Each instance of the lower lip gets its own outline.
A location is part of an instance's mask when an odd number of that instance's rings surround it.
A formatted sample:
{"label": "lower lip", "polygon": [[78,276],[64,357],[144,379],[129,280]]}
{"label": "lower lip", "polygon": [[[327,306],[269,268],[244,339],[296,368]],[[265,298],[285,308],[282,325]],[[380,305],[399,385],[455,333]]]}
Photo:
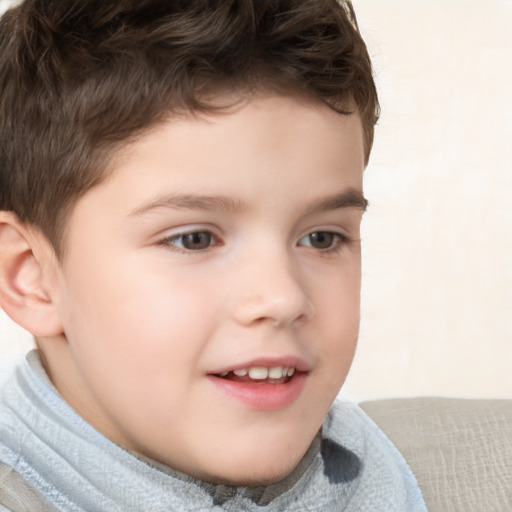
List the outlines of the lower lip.
{"label": "lower lip", "polygon": [[299,396],[303,390],[307,379],[307,374],[302,372],[296,374],[287,382],[282,384],[258,383],[243,383],[229,380],[213,376],[209,376],[210,381],[225,394],[241,402],[245,405],[253,409],[271,411],[283,409],[291,405]]}

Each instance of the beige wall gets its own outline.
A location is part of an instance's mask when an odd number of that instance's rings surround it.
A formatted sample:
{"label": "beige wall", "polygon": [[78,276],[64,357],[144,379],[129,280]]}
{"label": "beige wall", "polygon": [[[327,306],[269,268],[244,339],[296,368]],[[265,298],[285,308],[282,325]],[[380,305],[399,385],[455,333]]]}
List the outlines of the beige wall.
{"label": "beige wall", "polygon": [[359,350],[344,393],[356,397],[427,394],[512,397],[512,131],[512,2],[508,0],[471,1],[353,0],[374,61],[383,110],[371,163],[367,171],[365,185],[371,204],[364,225],[363,316]]}
{"label": "beige wall", "polygon": [[[428,394],[461,396],[512,396],[512,233],[512,106],[510,100],[512,88],[512,0],[429,0],[354,0],[360,23],[374,59],[383,110],[371,163],[366,173],[365,186],[371,205],[364,221],[364,261],[362,311],[363,316],[359,349],[344,394],[358,400],[371,397]],[[0,360],[4,366],[25,351],[31,339],[0,314]],[[0,8],[8,2],[0,0]]]}

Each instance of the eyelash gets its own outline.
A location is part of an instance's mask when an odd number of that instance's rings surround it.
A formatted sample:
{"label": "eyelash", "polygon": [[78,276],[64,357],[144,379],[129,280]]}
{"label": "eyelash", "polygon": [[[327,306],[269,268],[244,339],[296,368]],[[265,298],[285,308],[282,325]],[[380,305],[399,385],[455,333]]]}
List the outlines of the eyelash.
{"label": "eyelash", "polygon": [[[214,245],[221,245],[218,241],[214,234],[207,230],[196,230],[183,233],[164,238],[159,243],[160,245],[171,246],[175,248],[184,252],[198,252],[203,251]],[[205,234],[209,237],[208,244],[204,248],[194,249],[188,248],[184,246],[183,242],[186,237],[198,236]],[[181,239],[181,247],[175,243]]]}
{"label": "eyelash", "polygon": [[[195,230],[170,236],[159,241],[159,245],[170,246],[179,251],[190,253],[193,252],[202,252],[215,245],[223,245],[212,232],[207,230]],[[326,255],[338,253],[344,246],[350,243],[351,239],[342,233],[325,230],[317,230],[309,233],[301,238],[297,245],[302,246],[309,247],[316,250],[320,253]],[[300,242],[305,239],[311,240],[316,235],[321,235],[320,239],[325,236],[333,238],[326,248],[314,247],[311,243],[307,244],[301,244]],[[207,235],[207,239],[204,247],[195,248],[186,247],[184,241],[188,237],[198,237],[202,235]],[[175,242],[182,241],[179,245]],[[197,240],[198,244],[202,240]]]}
{"label": "eyelash", "polygon": [[307,238],[311,239],[315,235],[321,235],[323,236],[328,235],[328,237],[332,237],[332,240],[328,247],[324,248],[313,247],[312,245],[306,245],[316,250],[323,255],[327,255],[336,254],[340,252],[343,247],[350,243],[351,239],[347,236],[341,233],[325,230],[317,230],[309,233],[300,239],[299,242]]}

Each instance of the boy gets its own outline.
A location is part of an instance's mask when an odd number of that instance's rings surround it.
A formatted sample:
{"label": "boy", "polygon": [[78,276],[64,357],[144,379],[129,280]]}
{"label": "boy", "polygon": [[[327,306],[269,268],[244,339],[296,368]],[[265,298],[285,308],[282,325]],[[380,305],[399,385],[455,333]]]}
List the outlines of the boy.
{"label": "boy", "polygon": [[366,202],[362,192],[362,173],[369,156],[378,109],[370,62],[350,4],[327,0],[238,1],[86,0],[27,0],[4,16],[0,27],[1,139],[0,295],[2,309],[36,337],[37,351],[31,352],[2,391],[0,410],[1,499],[7,510],[121,511],[194,510],[425,510],[417,484],[399,453],[357,407],[345,404],[332,405],[348,371],[354,353],[359,321],[360,255],[359,226]]}

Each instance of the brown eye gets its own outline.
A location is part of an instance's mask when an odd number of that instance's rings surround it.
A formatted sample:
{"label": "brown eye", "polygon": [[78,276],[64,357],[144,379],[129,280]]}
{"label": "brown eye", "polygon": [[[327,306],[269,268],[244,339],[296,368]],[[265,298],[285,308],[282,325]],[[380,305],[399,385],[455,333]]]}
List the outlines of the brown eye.
{"label": "brown eye", "polygon": [[212,234],[208,232],[204,231],[199,231],[197,232],[189,233],[181,236],[182,240],[182,245],[184,249],[191,250],[200,250],[208,248],[212,243]]}
{"label": "brown eye", "polygon": [[337,252],[343,248],[349,241],[349,238],[343,234],[338,232],[324,231],[315,231],[317,232],[312,232],[306,235],[299,240],[298,245],[315,249],[320,252],[327,253]]}
{"label": "brown eye", "polygon": [[173,246],[186,251],[197,251],[204,250],[215,244],[215,240],[213,234],[208,231],[196,231],[188,233],[181,234],[164,239],[161,243],[165,245]]}
{"label": "brown eye", "polygon": [[318,231],[307,235],[308,242],[306,245],[310,246],[317,249],[328,249],[332,247],[335,242],[336,238],[335,234],[331,232],[322,231]]}

